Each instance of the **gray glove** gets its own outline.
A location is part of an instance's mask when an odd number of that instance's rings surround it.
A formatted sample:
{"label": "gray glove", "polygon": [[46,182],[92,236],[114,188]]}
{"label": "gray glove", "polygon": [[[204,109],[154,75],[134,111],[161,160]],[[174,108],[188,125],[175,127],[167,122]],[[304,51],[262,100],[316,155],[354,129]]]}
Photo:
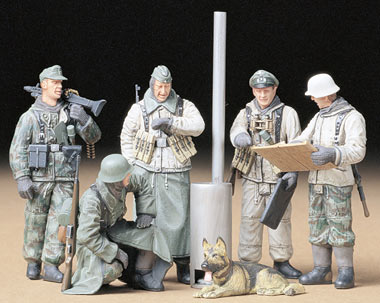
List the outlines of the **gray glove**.
{"label": "gray glove", "polygon": [[144,214],[140,214],[142,215],[138,215],[137,220],[136,218],[137,228],[143,229],[141,228],[146,228],[150,226],[153,219],[154,218],[150,215]]}
{"label": "gray glove", "polygon": [[311,158],[314,164],[320,166],[330,162],[334,163],[336,159],[336,152],[334,148],[321,146],[322,145],[313,145],[319,150],[311,154]]}
{"label": "gray glove", "polygon": [[245,147],[251,146],[253,144],[250,135],[244,132],[242,132],[237,135],[234,140],[234,144],[235,146],[240,148]]}
{"label": "gray glove", "polygon": [[76,104],[72,104],[70,108],[70,118],[71,118],[77,121],[83,126],[86,124],[89,118],[89,116],[85,111],[81,105]]}
{"label": "gray glove", "polygon": [[287,181],[287,185],[285,189],[287,191],[293,191],[296,187],[297,186],[298,172],[286,172],[282,178],[283,180]]}
{"label": "gray glove", "polygon": [[119,248],[116,255],[115,259],[119,261],[120,261],[123,266],[123,267],[125,270],[128,266],[128,254]]}
{"label": "gray glove", "polygon": [[171,135],[172,134],[171,129],[173,123],[173,119],[171,118],[157,118],[153,120],[151,125],[153,130],[159,130],[159,129],[166,133],[167,135]]}
{"label": "gray glove", "polygon": [[30,199],[30,201],[33,197],[34,192],[33,183],[29,176],[24,176],[22,177],[21,177],[16,180],[17,182],[18,192],[21,198],[26,199]]}

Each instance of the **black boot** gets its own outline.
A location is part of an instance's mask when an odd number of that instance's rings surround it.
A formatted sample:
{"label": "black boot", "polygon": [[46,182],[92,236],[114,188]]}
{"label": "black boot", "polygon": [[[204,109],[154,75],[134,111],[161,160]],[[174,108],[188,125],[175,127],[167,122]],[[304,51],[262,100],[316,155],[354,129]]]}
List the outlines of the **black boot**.
{"label": "black boot", "polygon": [[353,288],[354,286],[354,272],[353,267],[339,267],[338,270],[338,276],[335,282],[335,288],[340,289],[344,289]]}
{"label": "black boot", "polygon": [[327,267],[323,267],[315,266],[312,271],[306,274],[301,275],[299,279],[299,282],[304,285],[313,285],[326,284],[330,284],[332,283],[332,279],[331,266]]}
{"label": "black boot", "polygon": [[175,258],[174,261],[176,263],[177,269],[177,278],[178,282],[189,285],[190,283],[190,269],[189,265],[190,261],[190,257],[185,257],[183,258]]}
{"label": "black boot", "polygon": [[44,271],[43,280],[52,282],[61,283],[63,279],[63,273],[59,271],[58,267],[56,265],[52,265],[44,264]]}
{"label": "black boot", "polygon": [[353,258],[353,246],[350,247],[333,247],[334,253],[336,258],[336,262],[338,267],[338,276],[335,282],[335,288],[340,289],[354,288],[354,281]]}
{"label": "black boot", "polygon": [[159,291],[164,291],[164,287],[162,281],[155,280],[152,274],[152,270],[136,270],[135,278],[135,282],[136,282],[138,286],[145,290],[158,292]]}
{"label": "black boot", "polygon": [[291,279],[295,279],[299,278],[302,274],[302,272],[294,268],[289,262],[290,261],[285,261],[283,262],[274,262],[274,264],[273,268],[275,269],[285,276],[286,278]]}
{"label": "black boot", "polygon": [[33,280],[37,280],[40,279],[41,265],[41,263],[28,263],[26,275],[29,279]]}

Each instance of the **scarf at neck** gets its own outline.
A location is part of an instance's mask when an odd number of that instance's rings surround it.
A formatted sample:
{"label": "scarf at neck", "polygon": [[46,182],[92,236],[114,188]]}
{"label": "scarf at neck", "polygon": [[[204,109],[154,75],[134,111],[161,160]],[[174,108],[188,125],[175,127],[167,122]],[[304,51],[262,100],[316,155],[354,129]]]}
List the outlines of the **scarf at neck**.
{"label": "scarf at neck", "polygon": [[36,100],[32,106],[34,109],[46,111],[53,113],[59,113],[59,111],[63,108],[64,104],[64,102],[60,100],[59,100],[55,106],[51,106],[44,102],[43,103],[42,99],[40,95]]}
{"label": "scarf at neck", "polygon": [[265,114],[275,107],[281,104],[281,102],[280,98],[276,95],[269,106],[263,109],[260,106],[256,98],[253,100],[255,105],[255,106],[262,116],[263,115]]}

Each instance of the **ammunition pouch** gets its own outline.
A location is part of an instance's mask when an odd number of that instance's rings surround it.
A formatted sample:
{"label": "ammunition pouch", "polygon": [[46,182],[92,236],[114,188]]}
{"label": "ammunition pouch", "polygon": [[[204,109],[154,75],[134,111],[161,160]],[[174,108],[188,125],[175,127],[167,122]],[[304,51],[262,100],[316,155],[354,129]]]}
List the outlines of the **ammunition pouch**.
{"label": "ammunition pouch", "polygon": [[156,140],[155,136],[143,130],[139,130],[136,135],[133,143],[134,155],[136,159],[148,164],[151,162],[154,150],[155,144],[155,140]]}
{"label": "ammunition pouch", "polygon": [[32,144],[30,145],[29,146],[29,168],[36,168],[34,169],[42,168],[46,168],[48,164],[48,160],[49,150],[48,144]]}
{"label": "ammunition pouch", "polygon": [[167,138],[167,141],[173,152],[177,160],[183,164],[184,163],[193,156],[197,153],[197,151],[191,137],[187,136],[177,135],[172,135]]}
{"label": "ammunition pouch", "polygon": [[250,170],[255,158],[255,152],[249,147],[245,147],[243,148],[236,148],[232,162],[232,166],[238,170],[243,174],[247,174]]}

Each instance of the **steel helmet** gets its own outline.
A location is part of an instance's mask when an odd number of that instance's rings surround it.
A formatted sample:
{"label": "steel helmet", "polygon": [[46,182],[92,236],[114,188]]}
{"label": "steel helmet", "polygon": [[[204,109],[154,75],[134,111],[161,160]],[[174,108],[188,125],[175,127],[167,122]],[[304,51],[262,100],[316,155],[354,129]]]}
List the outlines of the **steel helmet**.
{"label": "steel helmet", "polygon": [[102,160],[100,170],[98,176],[100,180],[106,183],[113,183],[122,181],[127,175],[133,171],[133,166],[129,164],[129,162],[120,154],[112,154],[107,156]]}
{"label": "steel helmet", "polygon": [[307,87],[307,91],[305,93],[306,96],[312,96],[316,98],[319,98],[331,95],[339,91],[340,89],[335,83],[332,77],[328,74],[322,73],[323,74],[318,74],[314,76],[309,79]]}

